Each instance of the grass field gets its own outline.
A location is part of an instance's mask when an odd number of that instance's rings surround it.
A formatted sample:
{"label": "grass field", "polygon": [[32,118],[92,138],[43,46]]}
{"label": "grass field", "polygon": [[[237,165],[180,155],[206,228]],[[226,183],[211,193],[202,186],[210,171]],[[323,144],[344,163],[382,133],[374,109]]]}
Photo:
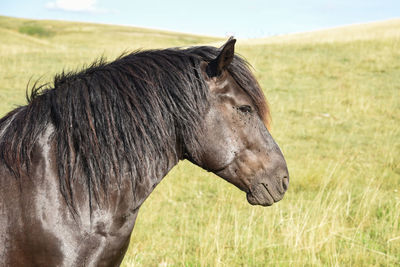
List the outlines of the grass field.
{"label": "grass field", "polygon": [[[187,162],[179,163],[156,189],[141,208],[123,266],[372,266],[400,266],[400,19],[384,22],[340,28],[318,32],[251,40],[238,40],[237,51],[252,64],[272,109],[272,134],[285,154],[292,182],[284,199],[270,208],[255,207],[248,204],[244,193],[217,177]],[[0,115],[25,102],[25,89],[29,79],[49,82],[54,74],[63,70],[75,70],[103,55],[111,60],[123,52],[131,50],[212,43],[217,46],[223,43],[223,39],[106,25],[48,21],[37,21],[0,17]]]}

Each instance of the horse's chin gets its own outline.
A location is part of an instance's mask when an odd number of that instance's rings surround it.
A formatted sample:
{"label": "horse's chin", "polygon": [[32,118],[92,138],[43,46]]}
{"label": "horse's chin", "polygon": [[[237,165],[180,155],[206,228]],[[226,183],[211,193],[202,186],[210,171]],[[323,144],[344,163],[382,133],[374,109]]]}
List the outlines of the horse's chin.
{"label": "horse's chin", "polygon": [[259,177],[253,177],[254,183],[249,186],[243,182],[246,179],[241,179],[237,176],[236,172],[236,168],[232,167],[232,164],[230,164],[219,170],[213,171],[213,172],[227,181],[231,183],[247,194],[247,199],[250,204],[253,205],[270,206],[282,199],[284,195],[288,185],[288,180],[286,177],[286,182],[282,180],[283,181],[277,181],[269,179],[267,175],[263,175]]}
{"label": "horse's chin", "polygon": [[257,197],[251,193],[247,193],[247,199],[250,204],[253,205],[269,206],[273,205],[274,202],[270,196],[265,197],[261,198]]}
{"label": "horse's chin", "polygon": [[283,198],[283,194],[279,194],[278,192],[270,192],[272,191],[262,184],[258,184],[249,192],[247,192],[247,199],[250,204],[253,205],[270,206],[277,202]]}

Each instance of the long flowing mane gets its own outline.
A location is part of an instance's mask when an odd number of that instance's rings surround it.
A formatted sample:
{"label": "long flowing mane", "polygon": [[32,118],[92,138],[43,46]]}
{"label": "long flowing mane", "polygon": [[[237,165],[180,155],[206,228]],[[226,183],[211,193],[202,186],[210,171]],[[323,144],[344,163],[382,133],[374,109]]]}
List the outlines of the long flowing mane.
{"label": "long flowing mane", "polygon": [[[111,177],[120,177],[127,174],[121,172],[128,170],[133,185],[144,177],[152,166],[150,160],[158,159],[162,155],[169,152],[175,138],[182,138],[184,145],[196,145],[195,135],[201,130],[202,116],[208,106],[208,88],[202,76],[200,65],[201,61],[211,61],[218,53],[218,49],[204,46],[185,49],[174,49],[143,51],[125,55],[110,63],[100,60],[80,72],[64,73],[56,76],[52,87],[34,86],[27,105],[16,109],[0,120],[0,158],[17,179],[26,174],[31,162],[31,152],[37,140],[49,126],[53,128],[52,139],[56,144],[56,159],[61,191],[68,204],[73,207],[73,183],[78,180],[87,186],[90,198],[95,200],[100,190],[106,191]],[[255,103],[258,112],[266,124],[268,124],[268,107],[262,92],[244,60],[236,56],[228,70],[239,85],[245,90]]]}

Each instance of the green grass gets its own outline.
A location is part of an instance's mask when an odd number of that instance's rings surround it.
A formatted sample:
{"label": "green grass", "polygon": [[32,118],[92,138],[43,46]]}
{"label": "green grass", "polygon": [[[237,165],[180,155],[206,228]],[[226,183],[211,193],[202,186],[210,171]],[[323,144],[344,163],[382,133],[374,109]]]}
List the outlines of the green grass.
{"label": "green grass", "polygon": [[26,24],[19,27],[19,32],[24,34],[41,37],[49,37],[55,34],[54,33],[54,32],[41,26],[36,24],[37,23],[26,23]]}
{"label": "green grass", "polygon": [[[237,51],[249,60],[266,94],[272,110],[272,133],[284,152],[288,164],[291,180],[289,190],[282,201],[267,208],[250,206],[246,201],[245,194],[216,176],[186,162],[179,163],[155,190],[141,208],[123,266],[372,266],[395,266],[400,264],[400,36],[400,19],[385,22],[335,29],[327,31],[254,40],[239,40]],[[25,89],[28,79],[47,81],[57,72],[79,68],[103,54],[111,60],[125,50],[194,45],[208,43],[222,45],[222,39],[115,26],[67,22],[37,21],[0,17],[0,114],[4,114],[17,105],[24,104]],[[31,35],[21,32],[22,25],[32,25],[53,33],[49,35]]]}

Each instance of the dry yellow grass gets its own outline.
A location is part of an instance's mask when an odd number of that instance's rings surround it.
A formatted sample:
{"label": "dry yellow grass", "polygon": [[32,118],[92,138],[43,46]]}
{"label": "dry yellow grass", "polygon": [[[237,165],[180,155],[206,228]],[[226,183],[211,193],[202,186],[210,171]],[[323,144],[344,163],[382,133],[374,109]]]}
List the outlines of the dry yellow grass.
{"label": "dry yellow grass", "polygon": [[[285,154],[291,176],[290,188],[282,201],[268,208],[250,206],[246,201],[244,194],[218,177],[186,162],[179,163],[156,189],[140,210],[129,249],[122,266],[398,266],[400,262],[400,35],[399,19],[385,22],[353,26],[317,32],[255,40],[238,40],[238,51],[251,63],[271,105],[273,122],[273,134]],[[43,21],[30,21],[0,16],[0,113],[4,114],[17,104],[23,104],[26,84],[30,77],[50,81],[52,76],[63,69],[77,69],[103,54],[112,60],[124,50],[193,45],[205,43],[222,44],[222,39],[145,30],[135,28],[105,25]]]}

